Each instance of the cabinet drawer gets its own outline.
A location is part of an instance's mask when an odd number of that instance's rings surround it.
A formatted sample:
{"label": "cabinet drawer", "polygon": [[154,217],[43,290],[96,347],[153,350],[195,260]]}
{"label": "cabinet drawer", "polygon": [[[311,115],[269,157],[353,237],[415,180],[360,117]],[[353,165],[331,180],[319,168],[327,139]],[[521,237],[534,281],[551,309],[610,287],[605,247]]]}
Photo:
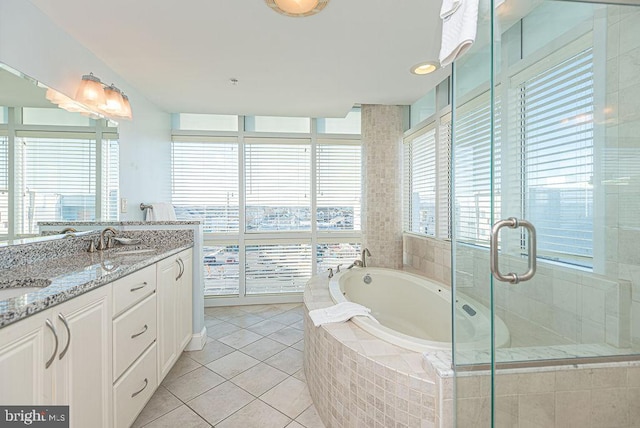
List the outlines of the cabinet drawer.
{"label": "cabinet drawer", "polygon": [[113,380],[117,379],[129,366],[156,338],[156,294],[154,293],[130,309],[114,320],[113,325],[113,349],[114,361]]}
{"label": "cabinet drawer", "polygon": [[152,265],[131,274],[113,283],[113,313],[114,317],[135,304],[153,292],[156,288],[156,284],[155,265]]}
{"label": "cabinet drawer", "polygon": [[122,377],[119,381],[115,383],[113,388],[114,394],[114,415],[115,427],[130,427],[157,387],[156,345],[154,342]]}

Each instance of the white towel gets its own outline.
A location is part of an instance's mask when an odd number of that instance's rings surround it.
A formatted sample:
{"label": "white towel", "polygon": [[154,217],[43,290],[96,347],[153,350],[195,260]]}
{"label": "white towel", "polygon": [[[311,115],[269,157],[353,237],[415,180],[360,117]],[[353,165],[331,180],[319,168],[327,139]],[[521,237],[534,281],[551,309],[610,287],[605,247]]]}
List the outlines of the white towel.
{"label": "white towel", "polygon": [[[441,48],[439,58],[442,67],[451,63],[467,51],[475,41],[477,26],[479,0],[465,0],[460,2],[459,6],[443,20],[443,26]],[[444,2],[451,3],[455,3],[456,0],[444,0],[443,5],[443,9],[452,9],[448,6],[445,7]]]}
{"label": "white towel", "polygon": [[147,208],[146,213],[146,221],[173,221],[177,220],[175,212],[172,204],[168,203],[153,203],[150,208]]}
{"label": "white towel", "polygon": [[440,19],[446,19],[452,14],[456,12],[462,3],[463,0],[443,0],[441,9],[440,14]]}
{"label": "white towel", "polygon": [[344,322],[355,316],[366,316],[377,322],[374,317],[370,314],[371,310],[359,304],[351,302],[343,302],[326,308],[313,310],[309,312],[309,315],[316,327],[317,327],[323,324],[332,323]]}

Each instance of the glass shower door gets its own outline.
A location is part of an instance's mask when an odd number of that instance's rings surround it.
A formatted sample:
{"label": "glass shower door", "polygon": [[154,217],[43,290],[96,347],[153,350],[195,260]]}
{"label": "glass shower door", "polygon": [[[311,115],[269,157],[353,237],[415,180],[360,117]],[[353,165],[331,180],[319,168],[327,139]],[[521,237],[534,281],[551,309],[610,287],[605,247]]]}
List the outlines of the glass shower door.
{"label": "glass shower door", "polygon": [[[640,87],[640,11],[639,7],[574,2],[509,0],[480,9],[476,42],[472,49],[455,63],[453,85],[453,291],[457,299],[466,299],[490,310],[490,336],[477,333],[472,344],[466,339],[470,318],[459,310],[454,317],[455,416],[457,426],[568,426],[552,367],[627,358],[640,352],[640,294],[640,241]],[[472,323],[478,330],[483,323],[476,319]]]}

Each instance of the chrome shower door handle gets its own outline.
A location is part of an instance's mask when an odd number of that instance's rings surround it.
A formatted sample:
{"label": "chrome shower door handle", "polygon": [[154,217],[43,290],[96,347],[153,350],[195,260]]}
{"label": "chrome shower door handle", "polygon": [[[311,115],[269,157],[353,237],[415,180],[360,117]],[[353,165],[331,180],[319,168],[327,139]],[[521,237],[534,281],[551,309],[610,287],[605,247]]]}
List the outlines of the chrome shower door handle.
{"label": "chrome shower door handle", "polygon": [[[528,221],[512,217],[498,221],[492,226],[490,237],[490,268],[493,275],[497,280],[514,284],[521,282],[530,280],[535,275],[536,269],[537,248],[536,231],[534,225]],[[528,270],[523,274],[510,273],[502,274],[499,269],[499,256],[498,245],[499,231],[504,227],[508,227],[512,229],[523,227],[528,230]]]}

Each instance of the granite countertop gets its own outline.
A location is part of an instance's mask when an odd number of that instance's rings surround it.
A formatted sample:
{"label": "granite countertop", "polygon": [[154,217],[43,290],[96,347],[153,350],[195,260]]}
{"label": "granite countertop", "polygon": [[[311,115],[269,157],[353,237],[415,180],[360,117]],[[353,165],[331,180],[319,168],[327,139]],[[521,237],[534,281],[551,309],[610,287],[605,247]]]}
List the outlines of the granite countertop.
{"label": "granite countertop", "polygon": [[179,242],[155,241],[153,245],[145,248],[153,250],[145,252],[125,254],[119,253],[143,248],[143,246],[118,246],[112,249],[91,253],[84,251],[52,258],[48,258],[31,263],[0,270],[0,288],[10,287],[19,282],[23,282],[22,286],[35,285],[49,279],[50,285],[37,291],[0,301],[0,328],[64,302],[72,298],[125,276],[193,246],[193,242]]}

